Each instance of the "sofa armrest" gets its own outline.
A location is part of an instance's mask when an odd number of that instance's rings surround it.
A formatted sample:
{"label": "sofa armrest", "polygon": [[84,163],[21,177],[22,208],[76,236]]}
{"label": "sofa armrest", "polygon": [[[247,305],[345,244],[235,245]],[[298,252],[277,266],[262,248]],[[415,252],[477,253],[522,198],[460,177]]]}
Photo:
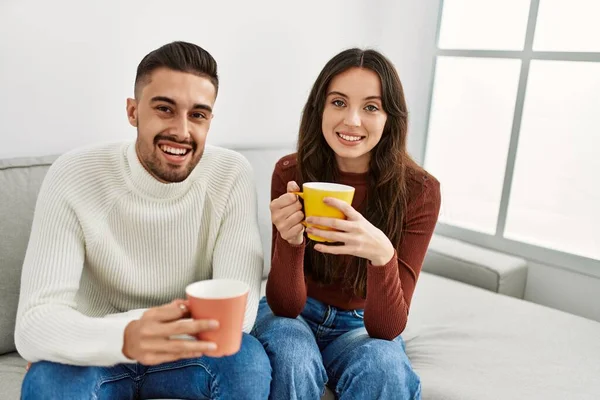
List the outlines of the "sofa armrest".
{"label": "sofa armrest", "polygon": [[484,248],[454,239],[438,235],[433,235],[423,266],[423,271],[455,280],[513,297],[523,298],[527,276],[527,263],[524,259]]}

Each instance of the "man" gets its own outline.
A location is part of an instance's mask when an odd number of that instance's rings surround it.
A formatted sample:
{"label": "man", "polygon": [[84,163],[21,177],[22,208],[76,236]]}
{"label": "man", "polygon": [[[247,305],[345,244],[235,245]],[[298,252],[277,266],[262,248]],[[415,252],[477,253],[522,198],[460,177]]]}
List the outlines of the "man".
{"label": "man", "polygon": [[217,358],[202,356],[216,344],[180,337],[218,328],[216,321],[190,320],[184,296],[187,283],[214,278],[230,278],[245,281],[250,287],[243,331],[250,332],[256,316],[263,262],[257,222],[255,192],[250,164],[239,153],[205,145],[218,89],[217,63],[207,51],[190,43],[174,42],[149,53],[139,64],[135,84],[135,98],[126,100],[129,123],[138,129],[135,143],[111,144],[76,150],[61,156],[49,170],[40,191],[23,270],[15,337],[18,352],[33,365],[24,378],[22,399],[122,399],[172,397],[184,398],[267,399],[271,376],[269,360],[259,342],[244,332],[241,350],[233,356]]}

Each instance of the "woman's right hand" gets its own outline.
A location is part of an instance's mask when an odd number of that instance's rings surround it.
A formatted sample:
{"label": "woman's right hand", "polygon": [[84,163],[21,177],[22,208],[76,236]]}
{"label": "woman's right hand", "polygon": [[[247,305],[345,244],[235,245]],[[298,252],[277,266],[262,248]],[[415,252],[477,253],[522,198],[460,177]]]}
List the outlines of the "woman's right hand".
{"label": "woman's right hand", "polygon": [[292,245],[299,245],[303,243],[304,226],[302,224],[304,217],[302,210],[302,206],[297,195],[290,192],[300,191],[300,188],[294,180],[287,183],[287,191],[289,192],[282,195],[270,203],[271,219],[282,238]]}

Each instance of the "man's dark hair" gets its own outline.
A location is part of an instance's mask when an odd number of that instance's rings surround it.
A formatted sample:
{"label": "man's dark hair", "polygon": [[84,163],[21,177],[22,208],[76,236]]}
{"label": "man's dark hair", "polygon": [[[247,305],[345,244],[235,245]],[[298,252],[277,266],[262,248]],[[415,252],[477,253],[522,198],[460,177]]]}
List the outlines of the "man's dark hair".
{"label": "man's dark hair", "polygon": [[205,50],[199,46],[191,43],[181,41],[177,41],[165,45],[151,52],[144,57],[138,66],[136,76],[134,89],[136,98],[138,98],[144,85],[149,83],[152,72],[160,68],[166,68],[177,71],[189,73],[208,78],[213,84],[215,88],[215,92],[218,92],[218,85],[217,64],[214,58]]}

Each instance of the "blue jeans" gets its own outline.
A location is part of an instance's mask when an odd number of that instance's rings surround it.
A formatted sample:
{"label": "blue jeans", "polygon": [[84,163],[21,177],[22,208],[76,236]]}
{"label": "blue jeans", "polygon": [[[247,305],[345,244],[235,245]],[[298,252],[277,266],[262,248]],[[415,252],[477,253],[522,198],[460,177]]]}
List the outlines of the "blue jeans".
{"label": "blue jeans", "polygon": [[406,354],[403,340],[400,336],[392,341],[370,338],[364,327],[363,310],[344,311],[320,302],[309,297],[300,317],[293,319],[274,316],[264,297],[260,300],[258,315],[252,334],[257,337],[264,347],[270,360],[273,371],[270,398],[275,400],[320,399],[324,392],[326,383],[336,394],[340,400],[352,399],[368,400],[373,399],[404,399],[417,400],[421,398],[421,388],[420,379],[413,370]]}
{"label": "blue jeans", "polygon": [[258,341],[250,335],[244,334],[240,351],[232,356],[220,358],[203,357],[194,359],[186,359],[149,367],[138,364],[122,364],[110,367],[83,367],[66,365],[42,361],[33,364],[25,377],[22,388],[22,399],[62,399],[66,400],[101,399],[121,400],[163,398],[192,399],[242,399],[255,400],[268,398],[271,378],[271,368],[264,350]]}

